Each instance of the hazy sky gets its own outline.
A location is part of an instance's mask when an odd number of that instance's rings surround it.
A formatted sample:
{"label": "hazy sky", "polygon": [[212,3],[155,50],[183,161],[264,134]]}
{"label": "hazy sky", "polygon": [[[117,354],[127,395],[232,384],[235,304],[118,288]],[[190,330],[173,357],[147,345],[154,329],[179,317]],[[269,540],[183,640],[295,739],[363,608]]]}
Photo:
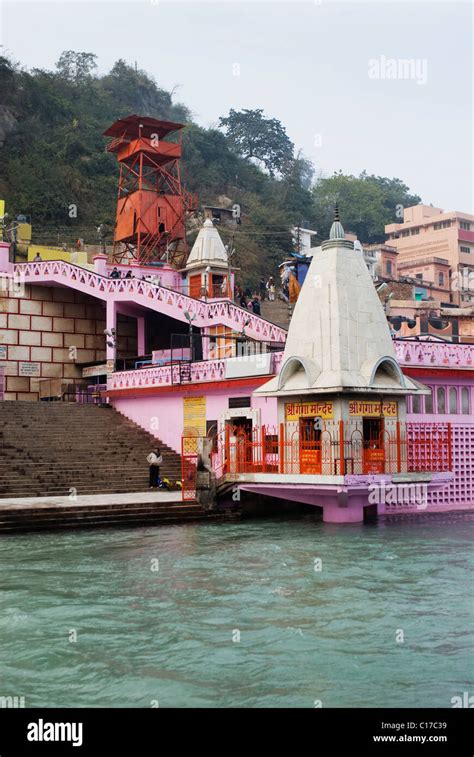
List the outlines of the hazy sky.
{"label": "hazy sky", "polygon": [[[231,109],[263,108],[267,116],[280,118],[296,147],[315,163],[317,171],[329,176],[335,170],[357,174],[363,171],[403,179],[424,201],[449,210],[473,211],[472,4],[453,2],[338,2],[331,0],[301,2],[224,2],[182,2],[178,0],[53,2],[0,0],[0,21],[2,50],[27,67],[53,68],[63,49],[97,53],[100,73],[107,72],[119,56],[147,71],[166,89],[178,86],[175,99],[186,103],[201,126],[213,125]],[[414,61],[406,79],[398,66],[398,60]]]}

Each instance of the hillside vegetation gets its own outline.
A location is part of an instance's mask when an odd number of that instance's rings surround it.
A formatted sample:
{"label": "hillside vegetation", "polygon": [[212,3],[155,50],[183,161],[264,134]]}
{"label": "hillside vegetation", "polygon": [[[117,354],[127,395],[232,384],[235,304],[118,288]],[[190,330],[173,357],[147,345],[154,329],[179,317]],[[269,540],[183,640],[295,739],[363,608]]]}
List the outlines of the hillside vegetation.
{"label": "hillside vegetation", "polygon": [[[263,274],[276,273],[276,267],[293,247],[289,228],[297,223],[317,230],[320,240],[327,236],[336,199],[346,229],[356,232],[363,242],[383,241],[385,224],[397,220],[397,208],[421,201],[401,180],[366,175],[348,176],[339,172],[329,177],[314,177],[318,169],[296,151],[280,121],[265,116],[261,110],[234,112],[221,117],[218,129],[205,129],[194,123],[187,106],[174,102],[173,94],[161,88],[151,76],[119,59],[105,76],[97,76],[94,54],[64,51],[54,71],[28,70],[0,56],[0,197],[5,198],[10,218],[21,213],[31,216],[35,243],[71,242],[80,237],[87,243],[97,244],[97,225],[104,224],[113,230],[118,172],[115,156],[106,153],[103,132],[117,118],[136,113],[187,124],[183,139],[182,176],[187,189],[198,193],[200,204],[238,203],[242,210],[242,222],[235,232],[236,261],[241,267],[242,284],[253,283]],[[77,218],[69,218],[69,205],[77,205]],[[230,241],[230,230],[221,228],[225,242]]]}

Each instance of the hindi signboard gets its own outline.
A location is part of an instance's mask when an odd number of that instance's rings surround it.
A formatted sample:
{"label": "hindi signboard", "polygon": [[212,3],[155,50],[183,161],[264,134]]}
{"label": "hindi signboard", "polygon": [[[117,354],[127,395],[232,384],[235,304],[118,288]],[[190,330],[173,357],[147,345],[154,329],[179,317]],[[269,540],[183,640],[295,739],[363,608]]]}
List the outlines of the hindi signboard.
{"label": "hindi signboard", "polygon": [[333,402],[316,401],[318,402],[298,403],[285,403],[285,421],[294,421],[306,417],[319,417],[325,420],[333,418],[334,409],[333,406]]}
{"label": "hindi signboard", "polygon": [[396,418],[398,414],[397,401],[358,401],[354,400],[349,402],[349,416],[380,417],[389,417]]}
{"label": "hindi signboard", "polygon": [[40,363],[36,362],[19,362],[19,376],[37,377],[40,376]]}
{"label": "hindi signboard", "polygon": [[206,436],[206,396],[198,396],[196,397],[183,398],[184,431],[184,435],[193,436]]}

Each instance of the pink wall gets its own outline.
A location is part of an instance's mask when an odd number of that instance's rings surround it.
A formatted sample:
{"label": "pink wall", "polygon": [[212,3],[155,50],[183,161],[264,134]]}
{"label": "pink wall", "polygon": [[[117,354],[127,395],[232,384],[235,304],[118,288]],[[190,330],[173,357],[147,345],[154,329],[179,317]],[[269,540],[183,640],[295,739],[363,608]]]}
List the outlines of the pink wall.
{"label": "pink wall", "polygon": [[122,414],[158,438],[177,452],[181,452],[181,436],[183,428],[183,400],[182,395],[168,395],[159,397],[131,398],[113,400],[113,406]]}
{"label": "pink wall", "polygon": [[[122,414],[158,438],[177,452],[181,452],[181,439],[184,425],[183,404],[183,397],[200,396],[206,395],[206,420],[211,421],[219,420],[220,415],[229,409],[229,397],[246,396],[251,396],[251,388],[241,388],[231,389],[227,387],[221,391],[207,392],[204,384],[202,393],[198,392],[183,394],[162,394],[155,397],[113,399],[112,404]],[[252,407],[261,409],[261,423],[268,425],[276,425],[277,416],[276,399],[272,398],[252,398]],[[239,410],[235,409],[235,415],[239,416]]]}
{"label": "pink wall", "polygon": [[277,426],[278,421],[277,400],[276,398],[257,397],[252,397],[252,407],[261,410],[261,424],[267,426]]}

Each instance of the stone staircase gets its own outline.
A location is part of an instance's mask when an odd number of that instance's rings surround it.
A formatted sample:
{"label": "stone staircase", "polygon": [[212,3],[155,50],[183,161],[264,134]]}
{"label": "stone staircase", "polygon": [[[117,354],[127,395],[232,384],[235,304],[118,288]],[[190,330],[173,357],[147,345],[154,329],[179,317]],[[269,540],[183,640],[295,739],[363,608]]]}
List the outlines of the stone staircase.
{"label": "stone staircase", "polygon": [[268,320],[283,328],[288,329],[291,315],[288,303],[281,299],[276,299],[271,302],[267,300],[261,301],[261,315]]}
{"label": "stone staircase", "polygon": [[[2,401],[0,405],[0,498],[27,497],[68,496],[75,488],[77,495],[104,493],[140,492],[149,490],[147,455],[156,445],[161,449],[163,458],[160,474],[174,482],[181,479],[181,460],[179,455],[150,434],[109,407],[57,402],[42,403]],[[180,499],[181,493],[176,490],[176,500]]]}
{"label": "stone staircase", "polygon": [[186,502],[138,502],[134,504],[80,504],[81,498],[75,505],[23,505],[2,509],[0,500],[0,533],[5,534],[12,533],[75,528],[148,526],[172,524],[204,519],[209,520],[220,518],[219,514],[206,512],[198,503]]}
{"label": "stone staircase", "polygon": [[28,262],[14,264],[14,274],[20,274],[25,284],[65,286],[109,302],[122,299],[150,310],[154,310],[187,324],[187,319],[183,313],[187,312],[197,315],[196,326],[216,325],[220,324],[241,333],[245,325],[246,333],[249,337],[269,341],[284,341],[286,334],[278,325],[259,316],[231,301],[223,299],[206,302],[200,299],[193,298],[183,293],[138,278],[124,279],[111,279],[95,271],[88,270],[65,261]]}

